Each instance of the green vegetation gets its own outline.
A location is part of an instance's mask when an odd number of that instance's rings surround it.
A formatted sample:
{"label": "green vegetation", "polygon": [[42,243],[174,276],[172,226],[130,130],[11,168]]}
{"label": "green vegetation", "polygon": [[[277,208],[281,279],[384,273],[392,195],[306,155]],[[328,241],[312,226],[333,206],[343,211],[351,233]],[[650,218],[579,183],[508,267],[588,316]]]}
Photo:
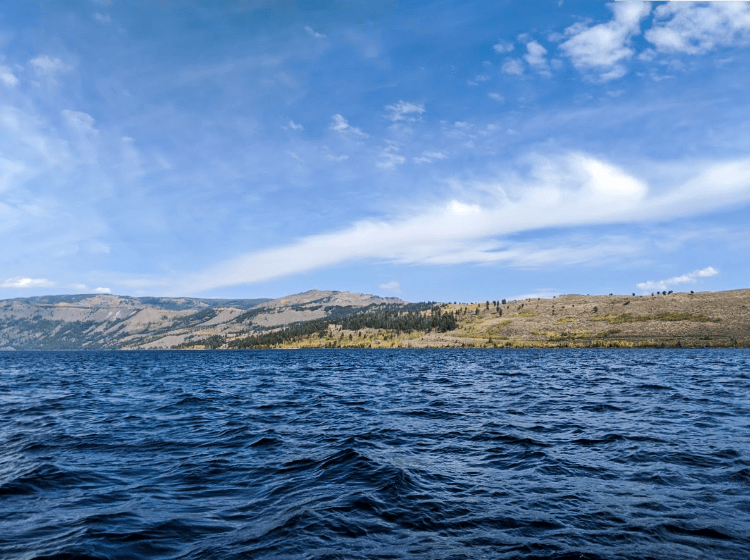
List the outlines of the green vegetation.
{"label": "green vegetation", "polygon": [[333,320],[329,318],[310,321],[294,324],[282,329],[232,340],[227,343],[230,348],[264,348],[273,347],[289,342],[299,342],[307,338],[315,337],[319,339],[328,338],[331,325],[349,331],[358,331],[364,329],[383,329],[394,333],[384,333],[384,337],[393,334],[410,333],[414,331],[428,331],[444,332],[455,329],[458,324],[454,313],[443,313],[440,307],[436,306],[426,313],[409,311],[405,312],[396,310],[360,313]]}
{"label": "green vegetation", "polygon": [[197,339],[174,346],[173,349],[179,349],[201,347],[208,349],[216,349],[221,347],[225,342],[224,337],[217,335],[213,335],[203,339]]}
{"label": "green vegetation", "polygon": [[486,321],[481,321],[473,320],[467,324],[463,324],[463,329],[451,332],[451,336],[462,338],[475,338],[480,339],[488,337],[495,337],[495,339],[504,339],[502,332],[504,328],[512,323],[512,320],[505,320],[497,322],[493,319]]}
{"label": "green vegetation", "polygon": [[533,330],[532,334],[539,336],[545,336],[551,341],[567,340],[586,339],[591,337],[591,331],[587,330],[578,330],[564,331],[560,333],[553,331]]}

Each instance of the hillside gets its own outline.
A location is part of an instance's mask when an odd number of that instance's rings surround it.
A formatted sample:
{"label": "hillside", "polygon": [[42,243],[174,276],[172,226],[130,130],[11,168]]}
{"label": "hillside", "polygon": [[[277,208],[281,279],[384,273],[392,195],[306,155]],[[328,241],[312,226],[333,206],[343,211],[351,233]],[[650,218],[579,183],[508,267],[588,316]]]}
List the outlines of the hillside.
{"label": "hillside", "polygon": [[218,337],[187,347],[250,348],[298,348],[321,347],[354,348],[486,347],[515,348],[598,347],[750,347],[750,289],[721,292],[684,293],[650,296],[595,296],[567,295],[549,299],[463,304],[443,304],[418,312],[423,317],[443,318],[432,328],[421,328],[406,310],[390,315],[385,312],[362,315],[370,318],[354,321],[357,316],[341,320],[329,318],[258,335],[224,340]]}
{"label": "hillside", "polygon": [[236,299],[232,300],[185,298],[128,297],[111,295],[44,296],[0,301],[0,349],[11,350],[78,349],[165,349],[209,336],[220,336],[225,339],[262,332],[293,323],[328,317],[338,317],[383,306],[400,306],[406,303],[398,299],[343,292],[315,290],[278,299]]}
{"label": "hillside", "polygon": [[0,301],[0,350],[84,349],[156,349],[352,347],[356,348],[413,347],[679,347],[750,346],[750,290],[674,294],[650,296],[598,296],[566,295],[552,299],[456,304],[408,303],[398,299],[346,292],[314,290],[277,299],[253,299],[141,298],[106,295],[48,296]]}

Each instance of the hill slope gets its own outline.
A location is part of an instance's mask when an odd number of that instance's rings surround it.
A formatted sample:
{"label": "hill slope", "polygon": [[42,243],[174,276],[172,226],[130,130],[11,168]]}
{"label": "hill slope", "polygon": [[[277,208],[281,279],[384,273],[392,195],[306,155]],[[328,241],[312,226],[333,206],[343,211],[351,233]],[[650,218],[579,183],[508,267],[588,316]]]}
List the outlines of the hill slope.
{"label": "hill slope", "polygon": [[656,346],[679,347],[750,346],[750,290],[650,296],[597,296],[565,295],[554,299],[464,304],[409,304],[399,299],[344,292],[314,290],[277,299],[231,300],[185,298],[138,298],[107,295],[51,296],[0,301],[0,349],[130,349],[207,348],[393,347],[613,347]]}
{"label": "hill slope", "polygon": [[380,306],[406,304],[399,299],[344,292],[315,290],[278,299],[231,300],[184,298],[127,297],[108,295],[47,296],[0,301],[0,349],[115,349],[168,348],[200,338],[217,335],[230,339],[240,335],[277,328],[292,323],[327,317],[337,317]]}
{"label": "hill slope", "polygon": [[287,348],[332,347],[340,348],[475,347],[543,348],[558,347],[750,347],[750,289],[723,292],[683,293],[654,296],[596,296],[566,295],[554,299],[464,304],[444,304],[418,311],[425,320],[419,321],[405,309],[398,313],[373,313],[337,319],[332,317],[286,328],[272,333],[224,339],[220,337],[196,342],[192,347],[247,348]]}

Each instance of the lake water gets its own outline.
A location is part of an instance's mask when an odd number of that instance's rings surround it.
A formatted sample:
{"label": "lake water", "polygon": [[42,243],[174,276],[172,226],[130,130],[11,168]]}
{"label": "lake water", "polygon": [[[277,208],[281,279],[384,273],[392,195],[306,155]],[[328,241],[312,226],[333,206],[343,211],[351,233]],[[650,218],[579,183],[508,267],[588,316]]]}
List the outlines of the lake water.
{"label": "lake water", "polygon": [[364,558],[735,559],[750,558],[750,352],[746,350],[359,350],[310,351],[0,353],[0,558],[249,558]]}

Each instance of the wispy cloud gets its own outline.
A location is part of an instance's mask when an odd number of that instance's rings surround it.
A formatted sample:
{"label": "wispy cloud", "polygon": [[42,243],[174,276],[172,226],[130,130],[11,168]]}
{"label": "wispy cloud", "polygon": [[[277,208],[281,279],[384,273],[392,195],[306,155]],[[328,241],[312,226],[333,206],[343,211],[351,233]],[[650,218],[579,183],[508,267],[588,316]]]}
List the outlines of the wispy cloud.
{"label": "wispy cloud", "polygon": [[482,83],[486,82],[490,80],[490,76],[489,76],[485,74],[476,75],[473,79],[467,80],[467,85],[472,86],[477,86],[481,83]]}
{"label": "wispy cloud", "polygon": [[404,164],[406,161],[405,157],[397,153],[400,149],[396,143],[391,142],[380,154],[380,158],[376,165],[379,168],[389,170],[393,170],[396,166]]}
{"label": "wispy cloud", "polygon": [[501,68],[502,72],[512,75],[522,75],[524,72],[524,67],[522,61],[517,59],[507,59],[503,64]]}
{"label": "wispy cloud", "polygon": [[296,123],[292,120],[289,120],[288,124],[282,128],[284,128],[299,131],[304,130],[304,126],[302,124]]}
{"label": "wispy cloud", "polygon": [[30,60],[29,63],[34,71],[40,78],[44,78],[50,81],[54,81],[58,74],[69,71],[72,67],[56,57],[52,57],[48,55],[40,55]]}
{"label": "wispy cloud", "polygon": [[396,292],[400,292],[400,283],[397,281],[389,281],[391,282],[380,284],[379,287],[380,289],[390,291]]}
{"label": "wispy cloud", "polygon": [[305,26],[305,31],[311,36],[315,38],[320,39],[326,38],[326,35],[321,33],[317,32],[309,26]]}
{"label": "wispy cloud", "polygon": [[77,133],[86,134],[97,134],[98,132],[94,126],[95,122],[94,118],[90,115],[84,112],[71,110],[63,110],[61,113],[67,125]]}
{"label": "wispy cloud", "polygon": [[0,82],[7,86],[13,87],[18,84],[19,80],[8,66],[0,65]]}
{"label": "wispy cloud", "polygon": [[720,273],[718,270],[710,266],[703,269],[690,272],[679,276],[666,279],[667,280],[641,282],[637,284],[637,288],[645,292],[664,291],[676,286],[683,284],[695,284],[699,279],[712,277]]}
{"label": "wispy cloud", "polygon": [[332,123],[330,126],[331,130],[344,134],[349,134],[365,138],[370,136],[358,128],[351,126],[345,118],[340,114],[334,114],[332,118]]}
{"label": "wispy cloud", "polygon": [[35,288],[51,288],[57,286],[57,282],[42,278],[12,277],[14,278],[9,278],[0,283],[0,288],[26,289]]}
{"label": "wispy cloud", "polygon": [[513,43],[501,41],[492,46],[494,51],[499,54],[503,54],[508,53],[514,50],[514,46]]}
{"label": "wispy cloud", "polygon": [[415,163],[432,163],[437,160],[443,160],[447,159],[447,155],[441,152],[433,151],[424,151],[420,156],[412,158]]}
{"label": "wispy cloud", "polygon": [[750,38],[750,2],[710,2],[704,3],[682,2],[670,2],[658,6],[654,12],[654,22],[651,28],[644,33],[645,38],[661,51],[695,54],[705,53],[717,47],[748,42]]}
{"label": "wispy cloud", "polygon": [[[506,235],[549,228],[664,220],[708,211],[740,202],[750,201],[750,159],[712,165],[692,179],[665,192],[651,192],[647,184],[613,165],[586,155],[574,153],[555,160],[541,160],[526,183],[482,185],[483,204],[455,200],[389,221],[364,220],[338,231],[305,237],[292,244],[240,256],[187,279],[181,290],[200,291],[216,287],[256,282],[361,259],[401,263],[444,264],[506,262],[515,266],[532,267],[551,262],[577,263],[598,261],[605,250],[622,257],[627,248],[618,249],[618,242],[603,245],[530,247],[498,240]],[[485,197],[494,191],[492,201]]]}
{"label": "wispy cloud", "polygon": [[385,108],[388,112],[385,117],[393,122],[415,122],[419,116],[426,112],[423,104],[412,103],[401,100],[394,104],[388,105]]}

